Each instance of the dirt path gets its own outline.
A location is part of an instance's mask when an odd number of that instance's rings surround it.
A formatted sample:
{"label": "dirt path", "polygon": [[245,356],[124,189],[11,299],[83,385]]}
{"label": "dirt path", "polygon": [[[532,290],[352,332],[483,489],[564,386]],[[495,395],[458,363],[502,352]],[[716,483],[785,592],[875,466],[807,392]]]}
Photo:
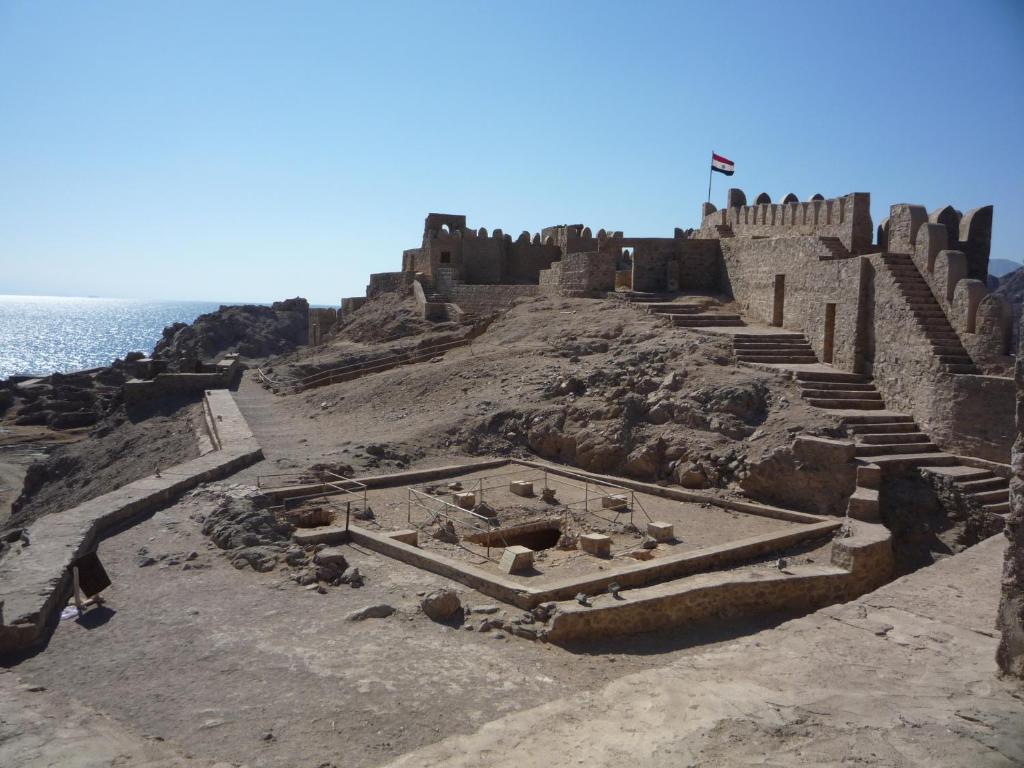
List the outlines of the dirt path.
{"label": "dirt path", "polygon": [[1024,688],[996,680],[994,623],[1004,540],[1001,534],[957,556],[908,576],[846,605],[834,606],[722,647],[708,649],[660,668],[619,679],[598,690],[574,695],[491,722],[469,737],[454,737],[398,760],[393,766],[446,766],[620,766],[628,764],[656,767],[761,765],[782,766],[1015,766],[1024,764]]}

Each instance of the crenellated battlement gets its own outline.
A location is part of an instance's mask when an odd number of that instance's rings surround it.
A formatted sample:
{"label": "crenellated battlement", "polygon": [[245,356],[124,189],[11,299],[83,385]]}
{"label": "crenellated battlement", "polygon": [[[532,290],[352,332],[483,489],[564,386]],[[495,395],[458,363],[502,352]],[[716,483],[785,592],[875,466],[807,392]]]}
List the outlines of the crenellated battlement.
{"label": "crenellated battlement", "polygon": [[696,236],[704,238],[719,238],[723,236],[760,237],[813,236],[835,238],[851,253],[865,253],[871,250],[873,233],[870,211],[870,195],[866,193],[853,193],[829,200],[817,193],[805,202],[801,202],[790,192],[780,204],[772,203],[768,193],[760,193],[752,206],[747,204],[746,195],[742,190],[734,188],[728,191],[726,208],[719,210],[709,203],[702,205],[702,224]]}

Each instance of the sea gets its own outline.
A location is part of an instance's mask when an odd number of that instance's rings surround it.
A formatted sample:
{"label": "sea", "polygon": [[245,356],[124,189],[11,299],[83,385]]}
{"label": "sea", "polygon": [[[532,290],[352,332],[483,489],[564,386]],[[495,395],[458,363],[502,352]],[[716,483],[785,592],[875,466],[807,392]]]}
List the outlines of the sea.
{"label": "sea", "polygon": [[193,322],[199,315],[217,310],[219,303],[188,301],[162,301],[82,297],[0,295],[0,381],[12,375],[45,375],[55,372],[69,372],[107,365],[131,351],[140,351],[148,355],[161,337],[164,328],[176,322]]}

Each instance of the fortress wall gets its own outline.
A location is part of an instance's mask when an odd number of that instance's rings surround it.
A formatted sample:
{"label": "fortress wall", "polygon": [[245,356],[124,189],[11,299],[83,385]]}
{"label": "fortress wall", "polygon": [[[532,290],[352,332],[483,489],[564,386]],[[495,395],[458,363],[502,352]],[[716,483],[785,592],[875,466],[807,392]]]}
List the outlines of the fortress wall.
{"label": "fortress wall", "polygon": [[[715,225],[729,225],[736,236],[756,236],[771,237],[808,235],[836,237],[853,253],[865,253],[870,251],[874,235],[870,212],[870,195],[866,193],[852,193],[838,198],[776,204],[766,203],[729,207],[720,211],[713,211],[704,216],[700,232],[703,237],[717,237]],[[733,194],[730,199],[746,201],[741,191],[738,196]]]}
{"label": "fortress wall", "polygon": [[719,241],[723,256],[724,290],[732,294],[749,320],[770,325],[775,316],[776,276],[783,276],[782,328],[805,333],[819,360],[825,360],[826,313],[828,304],[835,304],[835,325],[832,363],[841,370],[856,371],[861,364],[857,329],[861,284],[860,259],[822,259],[830,253],[816,237],[807,236],[765,239],[727,238]]}
{"label": "fortress wall", "polygon": [[615,241],[616,248],[634,248],[632,273],[633,289],[638,291],[655,292],[680,290],[715,291],[720,290],[721,278],[721,250],[717,239],[639,238],[622,238]]}
{"label": "fortress wall", "polygon": [[945,450],[1003,463],[1008,461],[1013,435],[1014,396],[1012,379],[990,376],[954,375],[943,372],[926,336],[916,322],[911,310],[879,254],[861,258],[867,262],[867,278],[864,293],[864,321],[865,373],[873,375],[875,384],[890,410],[910,413],[922,428]]}
{"label": "fortress wall", "polygon": [[404,293],[410,290],[415,274],[411,272],[386,272],[371,274],[367,291],[367,298],[373,298],[381,293],[390,292]]}
{"label": "fortress wall", "polygon": [[502,283],[525,283],[538,284],[540,271],[547,269],[560,258],[561,252],[556,246],[539,244],[528,242],[517,241],[510,244],[503,274]]}
{"label": "fortress wall", "polygon": [[600,296],[614,290],[616,261],[618,257],[616,253],[582,252],[565,254],[560,261],[553,263],[549,269],[541,273],[541,285],[546,291],[556,293],[560,295],[581,297]]}
{"label": "fortress wall", "polygon": [[512,305],[516,300],[536,296],[540,294],[540,287],[535,285],[469,285],[461,283],[452,285],[447,294],[450,302],[458,306],[463,312],[477,314],[487,314],[504,309]]}

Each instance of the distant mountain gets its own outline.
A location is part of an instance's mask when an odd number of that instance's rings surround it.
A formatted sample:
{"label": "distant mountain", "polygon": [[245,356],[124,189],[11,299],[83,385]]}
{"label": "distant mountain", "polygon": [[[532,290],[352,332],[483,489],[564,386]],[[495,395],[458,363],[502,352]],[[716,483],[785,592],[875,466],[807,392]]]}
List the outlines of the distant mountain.
{"label": "distant mountain", "polygon": [[1022,264],[1006,259],[989,259],[989,274],[1001,278],[1021,268]]}

